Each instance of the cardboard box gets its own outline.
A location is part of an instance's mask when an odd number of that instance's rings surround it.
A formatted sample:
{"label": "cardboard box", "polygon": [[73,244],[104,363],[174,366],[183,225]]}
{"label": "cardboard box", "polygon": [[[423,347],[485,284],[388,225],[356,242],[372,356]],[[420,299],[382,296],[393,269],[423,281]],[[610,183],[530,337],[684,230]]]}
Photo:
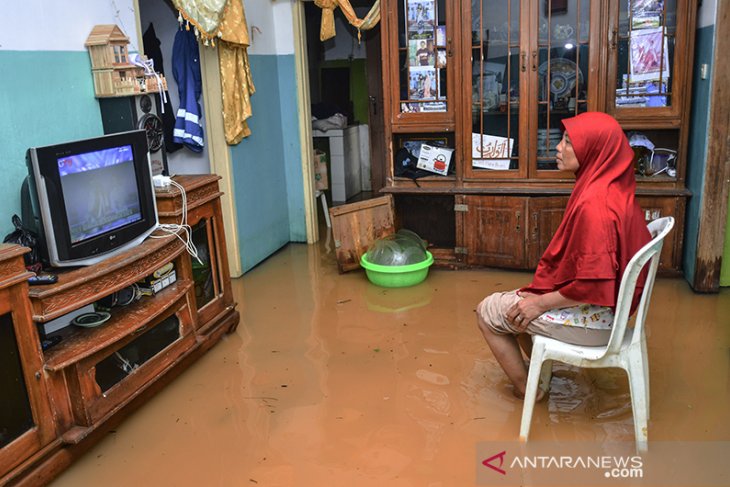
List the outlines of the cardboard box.
{"label": "cardboard box", "polygon": [[314,167],[315,189],[320,191],[328,189],[328,177],[326,153],[323,151],[315,149],[314,154]]}
{"label": "cardboard box", "polygon": [[454,150],[449,148],[435,147],[425,144],[424,143],[421,147],[420,153],[417,164],[417,168],[433,172],[442,175],[447,175]]}

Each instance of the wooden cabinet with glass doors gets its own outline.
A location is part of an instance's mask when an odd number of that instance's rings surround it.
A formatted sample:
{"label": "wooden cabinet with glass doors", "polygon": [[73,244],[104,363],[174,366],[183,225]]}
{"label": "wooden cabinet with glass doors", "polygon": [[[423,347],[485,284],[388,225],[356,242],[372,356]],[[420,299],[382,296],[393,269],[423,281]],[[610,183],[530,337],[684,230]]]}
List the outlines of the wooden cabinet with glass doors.
{"label": "wooden cabinet with glass doors", "polygon": [[[384,0],[382,25],[385,119],[386,185],[383,191],[395,194],[400,222],[414,222],[436,213],[447,222],[439,225],[421,225],[429,242],[447,242],[448,247],[434,247],[436,259],[454,265],[482,265],[533,269],[555,230],[574,182],[573,174],[557,170],[556,147],[562,136],[562,120],[587,111],[605,111],[619,119],[636,154],[637,196],[651,218],[672,215],[679,220],[662,264],[664,270],[680,271],[684,210],[689,193],[685,187],[688,119],[695,13],[689,0]],[[423,144],[454,149],[447,172],[439,173],[414,167]],[[453,200],[454,212],[444,212],[444,199]],[[447,237],[439,233],[452,229],[456,233]]]}

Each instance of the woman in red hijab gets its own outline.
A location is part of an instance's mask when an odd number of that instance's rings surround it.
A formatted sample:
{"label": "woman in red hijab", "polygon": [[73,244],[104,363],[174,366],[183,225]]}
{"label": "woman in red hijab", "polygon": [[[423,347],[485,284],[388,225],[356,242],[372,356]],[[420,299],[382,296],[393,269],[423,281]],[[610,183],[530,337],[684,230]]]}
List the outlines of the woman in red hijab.
{"label": "woman in red hijab", "polygon": [[[634,154],[619,124],[609,115],[598,112],[588,112],[563,121],[564,137],[557,147],[557,169],[575,172],[576,182],[561,223],[539,263],[531,284],[519,290],[492,294],[480,303],[477,309],[479,327],[493,353],[514,386],[514,394],[523,398],[527,376],[527,369],[518,344],[529,351],[531,334],[541,334],[571,343],[593,346],[605,345],[609,339],[616,300],[623,272],[632,256],[651,239],[642,211],[635,200]],[[643,272],[636,287],[632,312],[637,305],[644,281]]]}

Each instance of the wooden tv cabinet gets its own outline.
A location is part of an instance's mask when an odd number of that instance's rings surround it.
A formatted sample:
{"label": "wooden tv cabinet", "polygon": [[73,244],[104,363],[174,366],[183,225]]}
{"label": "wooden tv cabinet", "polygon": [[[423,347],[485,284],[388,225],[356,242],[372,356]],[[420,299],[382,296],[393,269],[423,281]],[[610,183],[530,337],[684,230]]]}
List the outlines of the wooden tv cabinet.
{"label": "wooden tv cabinet", "polygon": [[[176,236],[155,233],[162,238],[149,238],[136,248],[92,266],[59,271],[57,284],[29,287],[23,261],[24,248],[12,245],[0,245],[0,366],[9,372],[7,382],[18,386],[8,393],[13,413],[0,412],[0,485],[43,485],[48,483],[110,429],[214,345],[224,333],[233,331],[240,320],[232,296],[220,207],[217,175],[176,177],[188,196],[187,216],[200,259],[194,261]],[[40,325],[96,301],[143,279],[170,261],[175,265],[176,281],[152,296],[145,296],[130,305],[111,308],[111,319],[96,328],[67,327],[58,332],[64,340],[46,350],[41,349]],[[181,192],[176,189],[157,193],[160,221],[168,222],[182,217]]]}

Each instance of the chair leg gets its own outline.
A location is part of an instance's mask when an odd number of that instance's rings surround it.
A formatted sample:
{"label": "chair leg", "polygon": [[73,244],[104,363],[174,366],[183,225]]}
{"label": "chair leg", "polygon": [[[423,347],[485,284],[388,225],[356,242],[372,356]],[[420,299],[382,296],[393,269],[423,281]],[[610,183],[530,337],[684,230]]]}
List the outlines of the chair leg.
{"label": "chair leg", "polygon": [[530,364],[526,386],[520,430],[520,440],[526,442],[528,438],[530,429],[533,411],[540,379],[545,350],[543,344],[538,343],[534,345],[532,350]]}
{"label": "chair leg", "polygon": [[646,415],[648,421],[650,418],[650,375],[648,357],[646,341],[644,338],[641,343],[642,363],[642,367],[644,374],[646,406]]}
{"label": "chair leg", "polygon": [[321,191],[320,195],[320,199],[321,201],[327,227],[331,229],[331,222],[325,193]]}
{"label": "chair leg", "polygon": [[646,399],[647,385],[644,376],[644,367],[640,357],[630,357],[627,366],[627,371],[629,382],[633,415],[636,443],[638,451],[646,451],[648,447],[648,430],[647,403]]}
{"label": "chair leg", "polygon": [[539,383],[540,388],[546,393],[550,390],[550,383],[552,375],[552,360],[545,360],[543,363],[540,376]]}

